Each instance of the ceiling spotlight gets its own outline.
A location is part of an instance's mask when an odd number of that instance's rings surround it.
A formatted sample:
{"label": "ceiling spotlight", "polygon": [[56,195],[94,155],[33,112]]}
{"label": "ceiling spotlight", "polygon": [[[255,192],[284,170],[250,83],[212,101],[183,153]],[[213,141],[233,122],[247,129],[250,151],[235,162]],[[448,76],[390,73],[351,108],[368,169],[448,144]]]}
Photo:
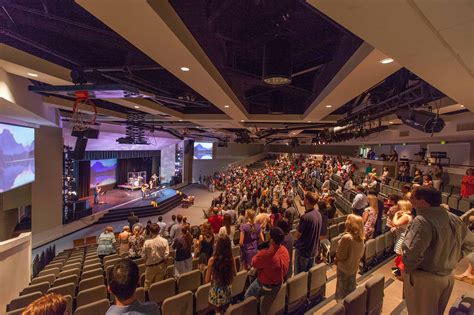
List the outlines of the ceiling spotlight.
{"label": "ceiling spotlight", "polygon": [[324,107],[329,108],[333,107],[331,106],[333,105],[327,105]]}
{"label": "ceiling spotlight", "polygon": [[242,122],[244,122],[244,120],[239,121]]}
{"label": "ceiling spotlight", "polygon": [[306,121],[309,123],[311,123],[311,120]]}
{"label": "ceiling spotlight", "polygon": [[463,108],[466,106],[463,105],[459,105]]}
{"label": "ceiling spotlight", "polygon": [[393,124],[393,122],[391,121],[389,121],[389,124]]}
{"label": "ceiling spotlight", "polygon": [[184,72],[186,72],[190,71],[190,68],[186,67],[181,67],[180,70]]}
{"label": "ceiling spotlight", "polygon": [[284,38],[278,37],[267,42],[264,47],[263,68],[263,72],[262,79],[264,83],[271,85],[286,85],[291,83],[292,79],[292,66],[291,45],[290,41]]}
{"label": "ceiling spotlight", "polygon": [[28,76],[34,77],[38,77],[38,74],[34,73],[27,73]]}
{"label": "ceiling spotlight", "polygon": [[228,108],[229,108],[229,105],[226,105],[223,107]]}
{"label": "ceiling spotlight", "polygon": [[134,107],[135,109],[139,109],[140,107],[136,105]]}
{"label": "ceiling spotlight", "polygon": [[379,61],[379,62],[383,64],[388,64],[393,62],[395,60],[391,58],[386,58]]}
{"label": "ceiling spotlight", "polygon": [[182,122],[184,120],[181,119],[178,121]]}

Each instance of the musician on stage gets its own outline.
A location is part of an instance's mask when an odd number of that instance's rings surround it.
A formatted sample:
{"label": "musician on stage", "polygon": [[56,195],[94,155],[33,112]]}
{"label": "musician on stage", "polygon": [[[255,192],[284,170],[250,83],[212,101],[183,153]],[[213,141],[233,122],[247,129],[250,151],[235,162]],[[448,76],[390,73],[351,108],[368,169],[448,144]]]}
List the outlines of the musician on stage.
{"label": "musician on stage", "polygon": [[148,188],[148,185],[147,184],[143,184],[141,188],[142,194],[142,199],[145,199],[146,197],[146,192]]}
{"label": "musician on stage", "polygon": [[153,182],[153,186],[156,187],[159,185],[159,179],[157,175],[156,174],[155,172],[151,177],[151,181]]}
{"label": "musician on stage", "polygon": [[99,198],[101,191],[101,185],[100,187],[99,183],[96,183],[96,185],[94,191],[94,204],[99,204]]}

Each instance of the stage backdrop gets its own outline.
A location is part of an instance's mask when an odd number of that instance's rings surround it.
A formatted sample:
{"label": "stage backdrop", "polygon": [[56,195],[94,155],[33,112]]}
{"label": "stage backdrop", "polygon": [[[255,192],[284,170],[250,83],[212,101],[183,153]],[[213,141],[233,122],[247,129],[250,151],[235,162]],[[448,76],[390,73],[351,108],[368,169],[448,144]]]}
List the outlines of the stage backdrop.
{"label": "stage backdrop", "polygon": [[91,168],[90,183],[90,188],[94,188],[98,184],[102,186],[114,184],[116,183],[116,177],[117,159],[107,159],[105,160],[91,160],[90,163]]}
{"label": "stage backdrop", "polygon": [[127,172],[132,172],[147,171],[147,182],[149,181],[152,174],[153,157],[149,157],[147,158],[139,158],[119,159],[118,161],[116,175],[117,173],[117,184],[121,185],[122,184],[126,184],[128,181]]}

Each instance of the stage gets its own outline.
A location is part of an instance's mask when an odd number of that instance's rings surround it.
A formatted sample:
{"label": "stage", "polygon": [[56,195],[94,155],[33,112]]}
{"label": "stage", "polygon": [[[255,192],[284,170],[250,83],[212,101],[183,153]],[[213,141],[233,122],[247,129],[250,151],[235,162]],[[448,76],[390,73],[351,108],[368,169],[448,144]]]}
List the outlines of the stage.
{"label": "stage", "polygon": [[[107,210],[129,208],[141,207],[146,206],[150,206],[151,201],[161,202],[171,197],[176,195],[176,190],[170,188],[161,189],[161,197],[153,196],[149,196],[145,199],[142,199],[142,195],[141,191],[135,191],[120,189],[116,189],[108,190],[106,194],[100,196],[99,201],[100,199],[100,204],[94,204],[93,196],[87,197],[89,204],[92,208],[92,214],[93,214]],[[153,190],[152,194],[156,194],[157,190]]]}

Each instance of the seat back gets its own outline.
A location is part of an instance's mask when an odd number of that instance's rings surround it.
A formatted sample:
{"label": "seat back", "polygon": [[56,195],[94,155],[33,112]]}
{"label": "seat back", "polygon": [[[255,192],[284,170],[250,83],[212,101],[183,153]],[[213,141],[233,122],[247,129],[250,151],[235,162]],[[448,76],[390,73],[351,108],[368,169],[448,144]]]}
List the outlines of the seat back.
{"label": "seat back", "polygon": [[369,239],[365,244],[364,256],[363,257],[364,265],[369,265],[373,260],[375,256],[376,252],[375,243],[375,239]]}
{"label": "seat back", "polygon": [[81,280],[83,280],[98,276],[103,276],[103,272],[104,273],[102,268],[97,268],[97,269],[86,271],[88,272],[83,272],[81,276]]}
{"label": "seat back", "polygon": [[78,269],[80,270],[82,267],[82,263],[78,262],[76,262],[69,264],[67,263],[63,266],[62,271],[62,272],[67,270]]}
{"label": "seat back", "polygon": [[234,257],[239,256],[240,256],[240,247],[238,246],[232,246],[232,253]]}
{"label": "seat back", "polygon": [[97,276],[82,280],[79,283],[79,291],[85,290],[91,288],[99,286],[104,284],[104,277],[101,275],[99,275]]}
{"label": "seat back", "polygon": [[50,283],[48,282],[41,282],[43,283],[39,283],[31,285],[25,288],[21,291],[20,296],[36,292],[40,292],[43,294],[45,294],[50,287]]}
{"label": "seat back", "polygon": [[385,240],[385,251],[386,253],[390,253],[393,252],[394,248],[394,244],[395,238],[393,233],[389,231],[384,234]]}
{"label": "seat back", "polygon": [[308,275],[308,293],[309,293],[308,297],[312,300],[319,296],[323,298],[325,291],[325,287],[327,279],[327,266],[325,263],[321,263],[315,266],[314,266],[309,270]]}
{"label": "seat back", "polygon": [[247,279],[248,274],[247,270],[242,270],[237,273],[233,280],[231,288],[232,296],[233,297],[240,295],[243,293]]}
{"label": "seat back", "polygon": [[104,284],[91,288],[86,289],[79,292],[76,299],[77,307],[83,306],[97,301],[103,299],[107,299],[107,290],[106,286]]}
{"label": "seat back", "polygon": [[176,295],[172,297],[166,298],[163,302],[161,307],[162,315],[172,315],[176,314],[185,315],[193,315],[193,292],[187,291]]}
{"label": "seat back", "polygon": [[287,296],[288,312],[290,313],[297,309],[305,302],[307,294],[308,282],[308,272],[302,272],[287,280],[287,285],[288,289],[287,292]]}
{"label": "seat back", "polygon": [[152,284],[149,289],[148,293],[149,297],[149,300],[154,302],[158,304],[161,304],[166,298],[174,296],[176,293],[176,282],[174,278],[170,278]]}
{"label": "seat back", "polygon": [[105,263],[111,260],[118,259],[120,258],[118,254],[110,254],[112,255],[108,255],[103,258],[103,262],[105,266]]}
{"label": "seat back", "polygon": [[56,277],[54,274],[49,274],[47,275],[33,278],[30,284],[31,285],[40,283],[45,282],[47,282],[51,284],[55,281]]}
{"label": "seat back", "polygon": [[42,292],[34,292],[32,293],[23,295],[16,298],[10,301],[10,302],[7,306],[7,311],[11,311],[23,308],[29,305],[29,304],[42,296]]}
{"label": "seat back", "polygon": [[73,315],[94,315],[105,314],[110,306],[110,302],[106,299],[103,299],[98,301],[78,307],[75,311]]}
{"label": "seat back", "polygon": [[73,283],[77,286],[78,280],[79,277],[76,275],[69,275],[71,276],[60,277],[62,278],[57,278],[54,282],[53,286],[59,286],[64,284]]}
{"label": "seat back", "polygon": [[385,237],[384,235],[380,235],[375,238],[375,245],[376,257],[379,258],[383,256],[385,249]]}
{"label": "seat back", "polygon": [[201,271],[199,270],[193,270],[193,271],[182,274],[180,276],[177,281],[177,292],[180,293],[187,291],[190,291],[195,292],[199,286],[200,286],[202,281],[201,276],[202,278]]}
{"label": "seat back", "polygon": [[100,268],[101,270],[102,268],[102,264],[99,262],[100,263],[96,263],[87,265],[84,266],[82,271],[85,272],[96,269]]}
{"label": "seat back", "polygon": [[367,301],[366,305],[367,311],[367,315],[377,315],[381,314],[383,303],[385,278],[381,275],[379,275],[374,277],[365,283],[365,287],[367,291]]}
{"label": "seat back", "polygon": [[91,259],[86,259],[84,262],[83,267],[95,264],[99,264],[101,263],[100,258],[89,258]]}
{"label": "seat back", "polygon": [[344,304],[341,302],[340,302],[324,312],[323,315],[345,315],[345,311]]}
{"label": "seat back", "polygon": [[338,226],[336,225],[331,225],[333,226],[329,226],[328,231],[328,238],[331,239],[337,236],[338,236]]}
{"label": "seat back", "polygon": [[60,268],[58,267],[52,267],[54,268],[46,269],[45,269],[38,273],[36,277],[39,277],[52,274],[53,275],[56,277],[58,276],[60,272]]}
{"label": "seat back", "polygon": [[108,260],[107,262],[104,262],[104,268],[106,271],[109,266],[113,266],[120,261],[121,261],[122,258],[118,257],[118,258]]}
{"label": "seat back", "polygon": [[257,315],[257,311],[258,305],[257,299],[254,297],[250,297],[237,304],[234,304],[229,307],[226,312],[225,315]]}
{"label": "seat back", "polygon": [[76,286],[72,283],[62,284],[64,285],[55,286],[51,287],[47,292],[48,293],[54,293],[64,295],[68,295],[72,297],[73,298],[75,298],[76,294]]}
{"label": "seat back", "polygon": [[146,299],[145,295],[145,291],[144,287],[138,287],[135,292],[135,297],[142,303],[144,303]]}
{"label": "seat back", "polygon": [[357,315],[364,314],[366,313],[367,293],[366,289],[363,287],[359,287],[354,291],[347,296],[346,297],[343,302],[345,310],[345,315]]}
{"label": "seat back", "polygon": [[265,295],[261,297],[260,302],[260,314],[283,315],[285,312],[286,301],[287,289],[287,285],[285,282],[280,288],[280,290],[276,294],[272,295]]}
{"label": "seat back", "polygon": [[172,265],[167,266],[166,272],[165,274],[165,278],[174,278],[174,272],[175,274],[174,268],[174,264]]}
{"label": "seat back", "polygon": [[195,295],[195,312],[198,314],[209,308],[208,298],[209,298],[210,283],[209,283],[202,285],[196,290]]}
{"label": "seat back", "polygon": [[79,277],[81,273],[81,270],[77,268],[73,269],[65,270],[59,273],[58,278],[63,278],[71,275],[75,275]]}
{"label": "seat back", "polygon": [[340,222],[337,224],[338,230],[338,234],[341,234],[345,232],[345,222]]}

